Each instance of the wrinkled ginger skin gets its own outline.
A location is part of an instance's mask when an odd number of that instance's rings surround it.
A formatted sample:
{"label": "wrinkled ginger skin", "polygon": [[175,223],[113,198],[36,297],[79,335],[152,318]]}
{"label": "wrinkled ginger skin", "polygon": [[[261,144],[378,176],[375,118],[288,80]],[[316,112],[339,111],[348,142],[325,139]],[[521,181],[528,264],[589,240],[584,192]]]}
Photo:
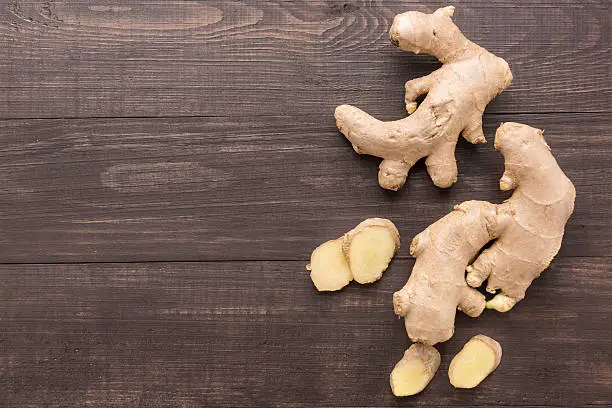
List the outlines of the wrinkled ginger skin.
{"label": "wrinkled ginger skin", "polygon": [[504,155],[505,163],[505,171],[500,181],[500,189],[505,190],[515,189],[511,198],[498,206],[498,213],[509,220],[504,230],[490,248],[484,250],[468,269],[467,282],[471,287],[478,287],[488,278],[486,290],[491,293],[501,290],[492,300],[487,303],[487,307],[503,312],[510,310],[517,302],[524,298],[526,289],[549,265],[560,248],[566,224],[574,209],[575,189],[572,183],[558,165],[543,136],[543,131],[526,125],[515,123],[504,123],[497,129],[494,147]]}
{"label": "wrinkled ginger skin", "polygon": [[406,285],[393,296],[395,314],[404,317],[406,330],[412,341],[431,345],[448,340],[454,334],[454,322],[457,308],[472,317],[480,316],[485,307],[485,296],[465,283],[465,268],[475,257],[484,245],[496,237],[504,226],[505,217],[498,217],[496,205],[482,201],[467,201],[455,207],[453,211],[430,226],[414,238],[410,248],[411,254],[416,257],[414,268]]}
{"label": "wrinkled ginger skin", "polygon": [[[398,190],[404,184],[410,169],[420,158],[427,157],[426,164],[429,175],[436,186],[446,188],[454,184],[458,175],[454,153],[459,134],[471,143],[485,143],[482,127],[482,115],[487,104],[511,83],[512,75],[507,62],[467,39],[451,19],[455,8],[450,6],[438,10],[432,14],[410,11],[396,16],[390,32],[391,41],[403,50],[434,55],[444,64],[441,68],[426,76],[406,82],[406,108],[411,115],[403,119],[387,122],[380,121],[354,106],[342,105],[336,108],[335,117],[338,129],[352,144],[356,152],[375,156],[385,159],[380,163],[378,180],[381,187],[390,190]],[[428,94],[418,108],[416,101],[418,96]]]}
{"label": "wrinkled ginger skin", "polygon": [[[505,171],[500,181],[500,189],[505,190],[515,189],[512,197],[500,205],[476,201],[462,203],[452,212],[427,228],[415,238],[411,246],[411,253],[417,258],[411,275],[405,287],[394,295],[394,308],[397,315],[404,316],[406,329],[411,340],[433,345],[449,339],[453,334],[455,306],[470,316],[478,316],[482,311],[484,299],[480,293],[467,287],[477,288],[488,278],[487,291],[496,295],[485,307],[504,312],[510,310],[518,301],[524,298],[526,289],[548,266],[560,248],[565,226],[574,209],[575,191],[572,183],[559,167],[543,137],[541,130],[517,123],[501,124],[496,134],[495,146],[505,157]],[[490,247],[477,254],[490,240],[495,240]],[[464,266],[468,273],[464,279]]]}

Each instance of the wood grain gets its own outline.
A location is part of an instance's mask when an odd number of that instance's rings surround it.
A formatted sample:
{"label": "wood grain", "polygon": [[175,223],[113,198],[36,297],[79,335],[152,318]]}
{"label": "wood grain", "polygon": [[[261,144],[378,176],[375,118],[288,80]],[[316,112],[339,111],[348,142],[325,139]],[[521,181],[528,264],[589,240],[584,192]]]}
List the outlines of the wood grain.
{"label": "wood grain", "polygon": [[[243,118],[235,120],[209,118],[96,120],[29,120],[0,122],[0,191],[0,262],[183,261],[306,259],[317,244],[340,235],[368,216],[390,217],[397,225],[405,242],[464,199],[482,199],[500,203],[509,194],[498,191],[498,181],[503,171],[503,158],[490,144],[475,146],[461,142],[456,152],[460,171],[458,185],[448,190],[434,188],[421,162],[411,174],[406,187],[398,193],[385,192],[376,184],[378,159],[355,154],[348,143],[336,129],[331,115],[320,117]],[[583,115],[512,115],[512,120],[546,129],[546,136],[559,163],[575,184],[578,192],[575,212],[569,223],[560,256],[608,256],[612,230],[609,216],[612,161],[611,118],[606,114]],[[486,115],[485,130],[490,142],[497,126],[506,116]],[[408,257],[408,244],[399,254]]]}
{"label": "wood grain", "polygon": [[[612,148],[609,3],[601,0],[466,0],[457,5],[455,21],[468,37],[511,63],[515,83],[489,105],[483,121],[489,143],[500,121],[518,121],[542,128],[557,160],[577,187],[577,199],[560,254],[510,314],[487,312],[476,321],[459,314],[455,337],[439,346],[443,363],[430,387],[414,399],[393,399],[387,376],[409,343],[402,322],[392,315],[392,293],[404,285],[414,261],[407,256],[410,238],[463,200],[480,199],[499,202],[508,196],[497,189],[504,161],[491,145],[458,144],[459,183],[450,190],[435,189],[419,162],[401,193],[381,191],[376,182],[378,159],[356,155],[334,126],[332,112],[337,104],[352,103],[385,120],[403,117],[403,82],[438,68],[433,58],[400,52],[389,43],[387,34],[394,15],[407,10],[432,11],[448,2],[407,0],[249,0],[239,1],[117,0],[101,2],[12,0],[0,3],[0,406],[5,407],[313,407],[324,406],[520,407],[612,406],[610,231]],[[351,285],[338,294],[317,294],[304,268],[311,249],[372,215],[392,218],[402,233],[403,247],[381,281],[371,286]],[[500,368],[475,390],[452,390],[446,372],[453,355],[477,332],[499,339],[505,353]]]}
{"label": "wood grain", "polygon": [[[458,315],[455,337],[439,346],[443,362],[431,385],[422,394],[410,399],[394,399],[389,389],[388,374],[408,343],[402,321],[395,318],[392,309],[392,293],[403,285],[413,261],[395,261],[379,283],[365,287],[352,284],[340,293],[327,295],[316,293],[301,262],[266,262],[38,265],[0,265],[0,380],[5,406],[33,407],[132,406],[160,407],[325,406],[583,406],[612,404],[611,340],[609,334],[612,292],[608,258],[561,258],[529,288],[526,299],[507,315],[488,311],[477,320]],[[447,379],[448,363],[466,340],[477,333],[485,333],[501,342],[504,355],[500,366],[477,390],[454,390]]]}
{"label": "wood grain", "polygon": [[[430,11],[447,3],[434,1],[426,5],[413,1],[250,1],[242,2],[210,1],[199,3],[179,1],[115,2],[111,5],[93,5],[87,1],[4,2],[0,8],[0,118],[130,117],[291,115],[306,113],[325,116],[338,104],[351,102],[377,115],[396,117],[403,114],[401,101],[404,81],[429,73],[439,66],[433,58],[397,51],[387,39],[394,14],[411,9]],[[524,1],[517,7],[513,1],[467,1],[458,6],[455,19],[468,37],[509,61],[515,76],[514,84],[488,107],[491,113],[606,112],[612,89],[610,77],[610,26],[605,1],[574,2]]]}

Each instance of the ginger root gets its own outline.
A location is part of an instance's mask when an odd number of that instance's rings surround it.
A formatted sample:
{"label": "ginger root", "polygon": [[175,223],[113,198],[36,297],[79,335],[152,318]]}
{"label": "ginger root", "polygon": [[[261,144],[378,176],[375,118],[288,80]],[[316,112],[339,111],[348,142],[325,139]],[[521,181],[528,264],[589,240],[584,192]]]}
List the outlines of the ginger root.
{"label": "ginger root", "polygon": [[543,131],[526,125],[515,123],[505,123],[498,128],[495,138],[495,148],[503,153],[505,160],[505,171],[500,181],[501,190],[514,190],[512,197],[498,206],[497,212],[506,224],[496,241],[488,248],[484,250],[467,270],[467,283],[473,287],[478,287],[488,278],[486,292],[495,293],[500,290],[494,298],[487,303],[487,308],[505,312],[509,310],[519,301],[524,298],[526,289],[548,266],[560,248],[565,226],[574,209],[575,189],[572,183],[558,165],[543,137]]}
{"label": "ginger root", "polygon": [[318,291],[333,291],[340,290],[353,280],[363,284],[374,282],[381,278],[389,263],[400,245],[399,232],[393,223],[389,219],[372,218],[364,221],[340,238],[326,242],[315,249],[311,256],[311,261],[306,268],[311,271],[311,278]]}
{"label": "ginger root", "polygon": [[456,206],[453,211],[427,228],[413,239],[410,249],[410,254],[416,257],[414,268],[406,285],[392,296],[396,315],[404,317],[406,330],[411,340],[431,345],[448,340],[454,334],[454,322],[457,308],[473,318],[479,316],[485,308],[485,297],[478,291],[469,287],[465,281],[465,268],[478,253],[484,245],[496,236],[498,219],[496,205],[483,201],[468,201]]}
{"label": "ginger root", "polygon": [[460,352],[455,356],[451,362],[448,372],[450,383],[456,388],[474,388],[479,384],[492,372],[497,368],[500,363],[502,355],[502,350],[500,344],[490,337],[483,335],[476,335],[466,343]]}
{"label": "ginger root", "polygon": [[394,395],[400,397],[413,395],[422,391],[429,383],[434,376],[440,364],[440,354],[434,347],[419,343],[414,343],[409,349],[405,351],[403,358],[396,364],[390,375],[390,382],[392,391]]}
{"label": "ginger root", "polygon": [[[501,124],[496,133],[495,146],[505,156],[505,171],[500,183],[502,190],[515,189],[511,198],[499,205],[478,201],[469,201],[456,206],[454,211],[433,224],[416,236],[411,245],[411,254],[417,258],[412,273],[405,287],[393,295],[394,309],[397,315],[404,316],[407,333],[412,340],[432,345],[449,339],[454,332],[455,307],[474,317],[480,315],[485,305],[484,297],[474,289],[488,278],[487,291],[493,293],[502,290],[485,306],[502,312],[509,310],[522,298],[531,283],[550,263],[559,250],[566,223],[573,211],[575,190],[571,182],[559,167],[543,137],[541,130],[517,123]],[[487,243],[495,239],[494,243],[475,257]]]}
{"label": "ginger root", "polygon": [[[384,122],[374,118],[358,108],[344,104],[336,108],[335,117],[338,128],[351,143],[356,152],[384,158],[379,167],[378,180],[381,188],[397,190],[404,184],[410,169],[420,158],[427,157],[426,164],[429,175],[436,186],[446,188],[456,183],[457,171],[454,153],[459,134],[471,143],[485,143],[482,127],[482,114],[487,104],[511,83],[512,75],[507,62],[468,40],[451,19],[455,7],[449,6],[437,10],[432,14],[410,11],[396,16],[390,31],[391,41],[401,49],[418,53],[422,52],[435,56],[443,63],[442,67],[430,74],[407,82],[405,100],[409,116],[400,120]],[[428,94],[418,108],[416,99],[423,94]]]}

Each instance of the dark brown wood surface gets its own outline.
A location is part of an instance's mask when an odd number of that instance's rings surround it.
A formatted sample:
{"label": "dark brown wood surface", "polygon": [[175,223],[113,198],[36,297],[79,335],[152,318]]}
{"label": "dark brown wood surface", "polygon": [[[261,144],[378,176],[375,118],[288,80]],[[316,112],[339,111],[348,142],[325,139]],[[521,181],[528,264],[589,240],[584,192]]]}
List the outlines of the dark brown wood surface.
{"label": "dark brown wood surface", "polygon": [[[510,62],[516,81],[488,107],[483,121],[489,142],[501,121],[516,121],[542,128],[555,156],[577,188],[576,207],[558,257],[510,314],[488,312],[476,320],[458,314],[455,337],[439,346],[443,363],[431,385],[419,397],[394,399],[388,385],[388,373],[409,343],[401,320],[394,318],[391,295],[407,280],[413,262],[408,253],[410,238],[465,199],[501,201],[509,195],[496,189],[504,161],[491,145],[458,144],[459,182],[449,190],[435,189],[420,162],[399,194],[380,190],[376,180],[378,159],[356,155],[334,126],[333,107],[352,102],[385,120],[403,117],[403,82],[438,68],[434,58],[397,51],[387,39],[393,15],[408,10],[431,11],[447,3],[414,1],[75,1],[4,1],[0,11],[0,407],[64,407],[421,406],[428,407],[529,406],[612,406],[612,291],[611,242],[612,141],[609,2],[473,0],[457,3],[455,20],[467,36]],[[353,285],[336,294],[316,293],[304,268],[312,248],[372,216],[390,217],[400,229],[404,245],[381,281],[369,286]],[[452,357],[469,337],[481,332],[499,340],[505,353],[500,368],[475,390],[452,390],[446,372]]]}

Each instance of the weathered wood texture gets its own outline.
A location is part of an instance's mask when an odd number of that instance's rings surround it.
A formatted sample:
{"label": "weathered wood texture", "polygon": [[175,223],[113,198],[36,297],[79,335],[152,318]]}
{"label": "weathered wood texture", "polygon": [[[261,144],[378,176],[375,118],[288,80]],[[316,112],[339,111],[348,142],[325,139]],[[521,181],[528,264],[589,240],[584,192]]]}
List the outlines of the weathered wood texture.
{"label": "weathered wood texture", "polygon": [[[166,116],[231,116],[309,113],[325,116],[338,104],[349,101],[378,114],[403,114],[400,101],[402,85],[408,79],[425,74],[438,67],[433,58],[399,51],[389,44],[388,30],[396,13],[410,9],[430,11],[448,2],[386,1],[258,1],[241,2],[219,1],[194,2],[174,1],[121,2],[110,5],[95,5],[89,1],[6,1],[0,7],[0,71],[2,100],[0,118]],[[468,37],[508,60],[516,77],[513,86],[489,106],[489,112],[607,112],[610,95],[610,27],[607,1],[534,1],[501,1],[469,1],[458,4],[455,20]]]}
{"label": "weathered wood texture", "polygon": [[[9,265],[0,267],[0,308],[2,315],[0,338],[0,383],[7,406],[24,407],[108,406],[193,407],[289,406],[296,407],[335,406],[509,406],[522,405],[583,406],[612,404],[611,338],[609,334],[612,312],[612,287],[608,258],[561,258],[528,290],[528,297],[507,315],[489,311],[476,320],[458,314],[456,333],[452,340],[439,346],[443,362],[432,384],[420,395],[411,399],[395,400],[389,389],[388,374],[408,343],[402,322],[393,315],[391,293],[405,283],[412,260],[394,261],[382,280],[371,286],[351,285],[340,293],[326,295],[315,292],[302,262],[267,262],[42,265]],[[482,332],[500,341],[504,354],[500,368],[475,390],[454,390],[448,381],[447,370],[453,355],[469,337]]]}
{"label": "weathered wood texture", "polygon": [[[458,185],[447,191],[433,186],[422,163],[411,173],[406,187],[398,193],[385,192],[377,186],[377,159],[357,155],[336,129],[331,115],[315,116],[221,119],[205,118],[162,119],[30,120],[0,122],[0,189],[4,192],[0,197],[0,262],[162,261],[304,259],[318,243],[344,232],[368,216],[384,216],[394,219],[406,241],[462,201],[476,198],[499,202],[509,195],[498,190],[498,181],[503,171],[503,158],[492,146],[493,131],[506,116],[486,115],[484,128],[491,143],[476,146],[461,142],[456,153],[460,170]],[[560,256],[609,256],[612,229],[609,215],[612,165],[612,120],[608,114],[513,115],[511,119],[546,129],[546,136],[561,166],[575,183],[578,193],[575,209]],[[408,245],[403,246],[399,256],[408,256]]]}
{"label": "weathered wood texture", "polygon": [[[392,315],[391,294],[405,283],[413,262],[408,256],[409,239],[462,200],[481,199],[499,202],[509,195],[497,189],[504,159],[491,146],[458,145],[459,183],[449,191],[433,187],[421,162],[410,175],[407,186],[397,194],[380,190],[375,177],[379,159],[357,156],[335,127],[331,113],[338,103],[353,103],[386,120],[403,116],[403,82],[438,68],[433,58],[400,52],[389,43],[387,32],[395,13],[411,9],[430,11],[448,3],[439,1],[99,1],[5,1],[0,4],[0,407],[62,407],[423,406],[612,406],[610,216],[612,183],[612,142],[609,5],[607,1],[469,0],[457,4],[455,20],[467,36],[510,62],[516,81],[488,107],[483,121],[489,142],[501,121],[520,121],[543,129],[557,159],[577,188],[577,201],[560,254],[511,314],[486,313],[475,321],[459,315],[455,338],[441,345],[442,367],[425,393],[410,399],[393,399],[387,376],[408,343],[402,322]],[[345,231],[367,216],[391,217],[401,230],[404,245],[381,282],[324,296],[315,292],[304,268],[312,247]],[[452,356],[475,333],[485,333],[501,341],[504,351],[502,366],[475,391],[453,391],[445,375]]]}

